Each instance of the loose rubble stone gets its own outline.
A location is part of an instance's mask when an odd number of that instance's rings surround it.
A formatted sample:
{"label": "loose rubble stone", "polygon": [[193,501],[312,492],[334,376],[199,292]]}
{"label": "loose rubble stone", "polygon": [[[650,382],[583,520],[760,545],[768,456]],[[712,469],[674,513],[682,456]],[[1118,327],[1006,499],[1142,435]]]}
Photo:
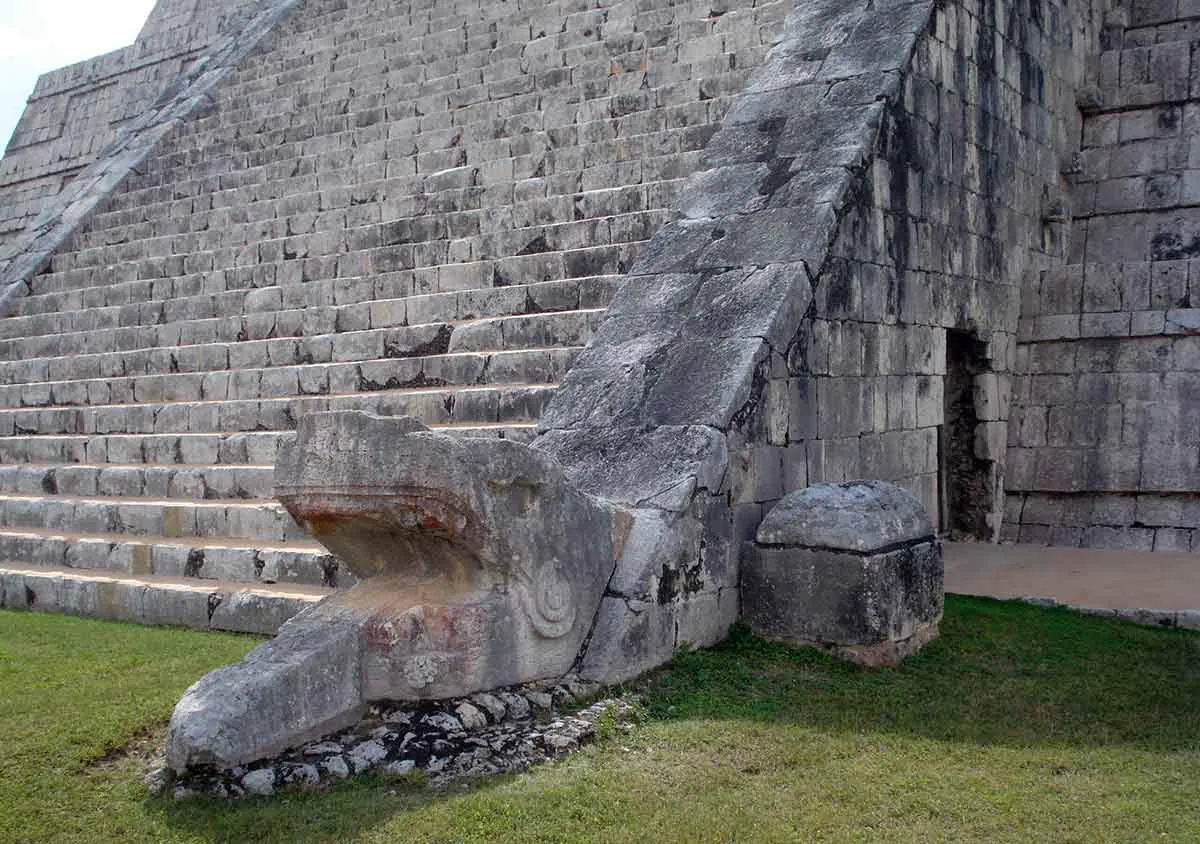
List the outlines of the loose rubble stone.
{"label": "loose rubble stone", "polygon": [[242,788],[249,794],[257,796],[269,796],[275,792],[276,773],[273,769],[267,768],[252,771],[246,774],[241,781]]}
{"label": "loose rubble stone", "polygon": [[348,754],[348,758],[355,773],[360,773],[371,768],[387,756],[387,750],[381,742],[375,740],[371,740],[357,746]]}
{"label": "loose rubble stone", "polygon": [[464,730],[473,730],[481,728],[487,725],[487,717],[478,709],[469,703],[464,703],[455,708],[455,714],[461,723]]}
{"label": "loose rubble stone", "polygon": [[344,757],[340,755],[324,758],[321,763],[321,767],[332,777],[336,779],[344,779],[350,776],[351,770]]}
{"label": "loose rubble stone", "polygon": [[554,707],[554,703],[553,698],[550,694],[542,692],[531,692],[524,696],[533,708],[536,715],[540,716],[552,712]]}
{"label": "loose rubble stone", "polygon": [[484,693],[476,695],[471,698],[472,702],[479,706],[488,713],[492,723],[497,723],[505,718],[507,711],[505,704],[498,698],[491,694]]}
{"label": "loose rubble stone", "polygon": [[[422,770],[435,785],[458,779],[521,770],[576,750],[596,738],[598,726],[631,728],[636,709],[627,699],[609,698],[591,703],[573,716],[561,715],[553,703],[540,721],[533,718],[536,702],[559,701],[562,706],[581,700],[577,694],[595,694],[599,687],[573,680],[557,684],[514,688],[496,692],[509,702],[507,713],[489,722],[481,710],[464,700],[375,704],[359,723],[343,731],[242,768],[194,767],[172,779],[164,766],[160,789],[173,784],[177,800],[201,794],[224,798],[269,795],[284,787],[313,788],[372,771],[400,777]],[[457,714],[468,706],[480,716],[465,724]]]}
{"label": "loose rubble stone", "polygon": [[383,768],[386,773],[398,776],[403,776],[409,774],[415,769],[416,762],[410,759],[390,763]]}

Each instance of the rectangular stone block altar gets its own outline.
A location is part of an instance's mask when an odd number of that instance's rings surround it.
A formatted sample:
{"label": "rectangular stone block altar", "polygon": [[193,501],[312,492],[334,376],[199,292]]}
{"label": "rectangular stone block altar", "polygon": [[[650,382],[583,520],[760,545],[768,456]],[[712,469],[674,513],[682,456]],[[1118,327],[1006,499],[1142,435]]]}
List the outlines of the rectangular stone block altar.
{"label": "rectangular stone block altar", "polygon": [[894,665],[936,637],[944,603],[942,553],[928,517],[913,496],[891,483],[862,481],[836,485],[818,485],[786,496],[763,521],[754,544],[748,544],[742,575],[743,614],[756,635],[794,645],[814,645],[860,664],[874,667]]}

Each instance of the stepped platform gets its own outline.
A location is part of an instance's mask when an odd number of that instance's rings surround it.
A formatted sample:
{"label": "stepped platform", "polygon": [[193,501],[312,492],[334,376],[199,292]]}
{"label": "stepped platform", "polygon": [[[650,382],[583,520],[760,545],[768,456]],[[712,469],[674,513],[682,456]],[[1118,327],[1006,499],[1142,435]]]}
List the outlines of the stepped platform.
{"label": "stepped platform", "polygon": [[[273,502],[273,467],[280,448],[306,412],[353,409],[411,417],[453,436],[533,440],[538,418],[600,322],[644,244],[672,217],[671,207],[731,101],[763,57],[790,3],[739,1],[717,10],[659,1],[594,10],[563,0],[535,9],[503,5],[481,12],[476,2],[394,4],[375,0],[306,0],[280,12],[273,29],[86,217],[0,321],[0,574],[28,578],[36,567],[56,584],[94,581],[139,594],[143,606],[172,595],[217,595],[231,583],[248,590],[347,588],[356,579]],[[183,614],[174,623],[210,624],[202,614]],[[174,578],[161,588],[135,586],[146,578]],[[67,599],[40,598],[40,606],[70,608]],[[157,618],[150,610],[122,610],[128,617]]]}
{"label": "stepped platform", "polygon": [[[117,577],[157,576],[332,589],[355,579],[273,503],[275,459],[305,413],[342,410],[409,416],[451,435],[532,442],[540,431],[615,427],[605,409],[638,394],[654,405],[638,424],[708,425],[727,437],[730,465],[724,497],[735,548],[787,490],[815,482],[879,476],[909,486],[946,531],[1030,543],[1182,552],[1200,550],[1200,423],[1195,398],[1200,387],[1200,117],[1191,57],[1200,41],[1200,20],[1186,2],[1133,3],[1125,10],[1054,0],[1051,12],[909,0],[803,6],[780,0],[519,5],[368,0],[229,1],[225,23],[205,30],[188,55],[214,52],[211,84],[165,115],[151,148],[103,173],[86,215],[69,205],[70,233],[22,284],[0,321],[0,555],[14,571],[42,565]],[[84,131],[99,118],[42,125],[76,71],[46,81],[4,171],[4,204],[0,273],[20,265],[21,228],[47,202],[42,134]],[[792,323],[742,330],[744,286],[764,268],[801,268],[812,299]],[[182,95],[143,78],[137,103]],[[76,150],[67,168],[83,182],[88,155]],[[236,21],[262,22],[241,50]],[[727,415],[696,409],[717,400],[741,403]],[[724,313],[704,323],[693,299]]]}

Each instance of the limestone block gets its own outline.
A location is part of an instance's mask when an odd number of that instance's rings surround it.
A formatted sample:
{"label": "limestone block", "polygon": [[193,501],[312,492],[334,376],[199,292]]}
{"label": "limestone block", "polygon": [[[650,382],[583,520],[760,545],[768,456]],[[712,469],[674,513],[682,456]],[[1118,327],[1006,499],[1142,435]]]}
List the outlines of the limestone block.
{"label": "limestone block", "polygon": [[675,629],[676,623],[676,611],[674,607],[650,602],[606,596],[600,604],[592,639],[579,667],[580,676],[586,679],[615,683],[635,677],[669,660],[676,649]]}
{"label": "limestone block", "polygon": [[310,596],[275,594],[270,596],[248,591],[238,591],[227,594],[212,610],[208,625],[214,629],[269,635],[276,633],[285,623],[315,601]]}
{"label": "limestone block", "polygon": [[278,637],[256,648],[243,661],[211,672],[189,688],[176,707],[170,723],[167,750],[168,764],[178,772],[195,765],[231,766],[261,758],[349,725],[359,718],[365,705],[361,692],[361,637],[363,622],[355,613],[325,604],[304,612],[282,627]]}
{"label": "limestone block", "polygon": [[820,485],[788,494],[764,519],[753,545],[747,544],[742,573],[742,611],[756,634],[791,644],[820,646],[846,659],[868,666],[894,665],[936,637],[944,600],[941,550],[931,522],[918,500],[897,485],[876,481],[857,481],[838,485]]}
{"label": "limestone block", "polygon": [[210,615],[215,604],[219,602],[222,596],[211,587],[200,585],[195,586],[171,584],[155,588],[153,595],[144,600],[142,623],[161,626],[176,626],[203,629],[208,626]]}

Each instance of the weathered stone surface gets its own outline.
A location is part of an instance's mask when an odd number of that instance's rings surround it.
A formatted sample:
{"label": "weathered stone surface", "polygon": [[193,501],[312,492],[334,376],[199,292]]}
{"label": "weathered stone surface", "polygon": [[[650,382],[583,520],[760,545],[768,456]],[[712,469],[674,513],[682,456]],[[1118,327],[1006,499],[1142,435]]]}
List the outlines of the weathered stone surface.
{"label": "weathered stone surface", "polygon": [[[1156,44],[1153,59],[1108,54],[1101,77],[1126,63],[1147,77],[1130,86],[1110,77],[1087,125],[1072,209],[1091,216],[1070,247],[1082,261],[1146,254],[1141,266],[1019,290],[1017,280],[1065,258],[1067,217],[1058,189],[1081,129],[1073,99],[1094,33],[1094,4],[1046,0],[1036,14],[1011,0],[987,7],[925,0],[735,4],[692,19],[666,0],[582,12],[555,0],[546,13],[479,7],[490,35],[432,29],[451,9],[396,16],[382,4],[349,0],[328,16],[304,6],[260,57],[240,57],[293,2],[262,0],[204,44],[157,105],[118,114],[85,70],[53,76],[38,94],[121,130],[101,165],[61,180],[84,163],[51,157],[61,203],[17,239],[0,202],[0,278],[19,277],[20,316],[0,323],[0,463],[27,462],[32,472],[0,472],[1,521],[0,549],[35,563],[340,585],[364,584],[327,604],[324,618],[359,665],[358,689],[314,673],[328,704],[285,728],[303,732],[374,695],[443,696],[581,665],[597,679],[629,676],[663,661],[680,644],[716,641],[736,614],[740,546],[784,493],[815,482],[865,476],[900,480],[931,508],[945,488],[944,445],[961,450],[968,490],[989,493],[983,528],[998,529],[1005,434],[1040,440],[1013,451],[1007,476],[1071,494],[1077,478],[1116,494],[1132,485],[1186,492],[1197,476],[1191,380],[1166,376],[1197,368],[1192,211],[1199,197],[1179,106],[1153,110],[1125,95],[1189,98],[1163,68],[1179,64],[1179,50]],[[247,630],[273,625],[270,608],[227,588],[182,589],[146,610],[146,591],[0,577],[1,602]],[[879,558],[873,578],[903,580],[904,565],[888,556],[921,539],[887,524],[868,530],[842,512],[764,549]],[[304,414],[346,409],[407,416],[463,434],[538,439],[536,454],[508,444],[454,444],[404,422],[339,417],[319,436],[281,446]],[[1078,539],[1182,550],[1198,542],[1193,526],[1109,524],[1096,511]],[[278,657],[235,676],[255,702],[278,680],[291,689],[320,661]],[[265,499],[277,447],[293,511],[346,560],[323,553]],[[20,148],[72,124],[34,105]],[[855,635],[904,635],[904,619],[866,611]],[[367,765],[336,746],[310,767],[336,776]],[[168,535],[216,542],[110,541],[109,525],[140,535],[155,523]],[[1009,419],[1009,371],[1026,370],[1020,419]],[[501,695],[478,695],[477,715],[528,705]],[[970,365],[949,373],[955,334],[977,351]],[[353,95],[325,76],[332,65],[358,68]],[[270,725],[252,723],[245,743],[281,741]],[[638,512],[624,549],[616,504]],[[249,131],[273,141],[249,155],[235,142]],[[601,325],[601,313],[629,266],[637,268]],[[1018,295],[1032,311],[1016,354]],[[244,716],[213,709],[209,735]],[[479,718],[467,709],[438,721],[448,730]],[[1070,378],[1088,356],[1105,379]],[[399,84],[411,98],[379,106]],[[1081,410],[1051,399],[1089,395]],[[93,535],[51,535],[68,523]],[[256,539],[234,553],[222,538]],[[81,501],[101,495],[156,503]],[[305,108],[279,108],[279,90]],[[407,78],[436,62],[438,76]],[[1158,408],[1164,389],[1182,400]],[[1153,204],[1154,219],[1127,220]]]}
{"label": "weathered stone surface", "polygon": [[842,550],[864,554],[934,538],[935,532],[928,515],[918,500],[903,488],[883,481],[854,481],[842,484],[819,484],[789,494],[772,509],[759,528],[757,539],[761,545]]}
{"label": "weathered stone surface", "polygon": [[594,630],[577,669],[581,676],[607,684],[625,681],[667,660],[682,646],[707,647],[724,639],[738,615],[737,571],[730,561],[733,555],[727,506],[720,495],[695,495],[688,510],[643,508],[633,511],[634,521],[619,562],[598,613]]}
{"label": "weathered stone surface", "polygon": [[755,544],[747,546],[742,573],[742,612],[757,635],[799,645],[817,645],[865,666],[893,665],[935,637],[944,602],[941,548],[919,503],[906,490],[880,482],[812,487],[786,496],[764,521]]}
{"label": "weathered stone surface", "polygon": [[650,431],[615,428],[590,428],[549,431],[535,442],[535,448],[546,452],[568,467],[568,478],[583,490],[627,506],[658,506],[669,509],[686,507],[696,489],[720,490],[728,462],[726,441],[720,432],[704,426],[695,425],[684,427],[661,426]]}
{"label": "weathered stone surface", "polygon": [[285,624],[276,638],[257,647],[240,662],[209,673],[187,690],[175,709],[170,723],[167,752],[168,763],[178,772],[197,765],[228,767],[259,759],[353,723],[361,714],[366,704],[362,693],[362,642],[363,618],[327,602],[311,609]]}
{"label": "weathered stone surface", "polygon": [[274,771],[270,769],[262,769],[249,772],[242,778],[241,785],[248,794],[258,796],[269,796],[274,793],[276,777]]}
{"label": "weathered stone surface", "polygon": [[[278,495],[290,512],[363,579],[359,585],[283,626],[279,636],[236,665],[211,673],[185,695],[172,718],[169,761],[177,771],[200,763],[229,767],[317,736],[357,717],[367,701],[390,699],[441,699],[564,674],[571,668],[587,635],[628,530],[629,516],[573,488],[552,457],[519,444],[495,440],[460,440],[430,432],[414,420],[351,412],[308,415],[301,421],[296,438],[283,446],[276,470]],[[350,759],[356,770],[368,763]]]}
{"label": "weathered stone surface", "polygon": [[611,682],[620,682],[637,676],[669,659],[676,650],[675,609],[652,602],[605,596],[598,613],[593,640],[580,666],[581,674],[589,679],[602,677]]}
{"label": "weathered stone surface", "polygon": [[311,415],[300,422],[297,439],[283,448],[277,468],[277,494],[291,513],[366,582],[336,601],[365,619],[364,692],[368,699],[449,697],[566,673],[574,661],[619,553],[627,521],[617,510],[574,489],[550,456],[509,441],[460,440],[424,431],[413,420],[341,413]]}

